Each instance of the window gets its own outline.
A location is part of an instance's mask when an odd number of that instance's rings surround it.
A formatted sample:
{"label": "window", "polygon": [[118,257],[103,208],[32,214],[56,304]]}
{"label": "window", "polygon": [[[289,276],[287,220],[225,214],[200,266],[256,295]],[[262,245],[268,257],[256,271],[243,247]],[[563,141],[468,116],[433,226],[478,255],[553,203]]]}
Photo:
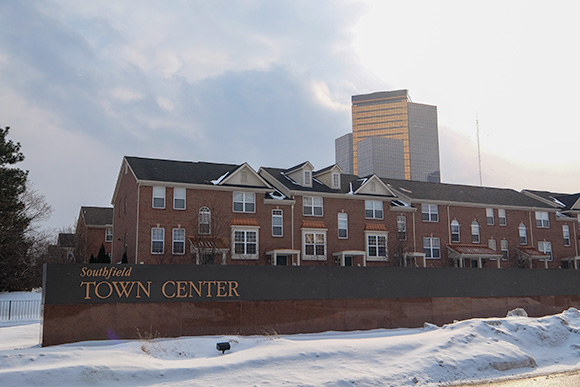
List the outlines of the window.
{"label": "window", "polygon": [[312,184],[311,171],[305,170],[304,173],[304,186],[308,186],[308,187],[312,186]]}
{"label": "window", "polygon": [[173,229],[173,236],[172,253],[178,255],[185,254],[185,229]]}
{"label": "window", "polygon": [[571,243],[570,236],[569,226],[567,225],[563,225],[562,228],[563,232],[563,236],[564,246],[570,246]]}
{"label": "window", "polygon": [[494,225],[494,212],[493,208],[486,208],[486,217],[487,225]]}
{"label": "window", "polygon": [[341,239],[347,239],[348,237],[348,214],[346,213],[338,213],[338,237]]}
{"label": "window", "polygon": [[251,230],[233,229],[233,236],[234,244],[233,248],[234,258],[257,258],[258,254],[258,234],[257,230]]}
{"label": "window", "polygon": [[382,201],[370,200],[365,200],[365,217],[368,219],[383,219],[383,203]]}
{"label": "window", "polygon": [[526,226],[522,223],[520,223],[519,228],[519,233],[520,245],[527,245],[527,233]]}
{"label": "window", "polygon": [[108,242],[112,242],[113,238],[113,230],[110,228],[106,228],[105,233],[105,241]]}
{"label": "window", "polygon": [[255,194],[252,192],[233,192],[233,212],[244,212],[255,213]]}
{"label": "window", "polygon": [[427,259],[438,259],[441,257],[440,244],[440,239],[435,237],[425,237],[424,240],[424,250]]}
{"label": "window", "polygon": [[165,187],[162,187],[157,186],[153,187],[153,200],[152,204],[153,208],[161,208],[159,209],[165,208]]}
{"label": "window", "polygon": [[497,250],[497,242],[494,238],[488,240],[488,247],[493,250]]}
{"label": "window", "polygon": [[382,234],[377,235],[375,234],[367,235],[367,254],[369,259],[376,258],[387,258],[387,236]]}
{"label": "window", "polygon": [[207,235],[211,234],[211,212],[209,208],[204,206],[204,207],[200,208],[198,216],[198,231],[200,235]]}
{"label": "window", "polygon": [[472,241],[472,243],[480,243],[480,229],[479,224],[477,221],[473,221],[471,225]]}
{"label": "window", "polygon": [[539,228],[548,228],[550,227],[549,216],[548,212],[538,211],[535,212],[536,222],[536,226]]}
{"label": "window", "polygon": [[539,241],[538,244],[538,250],[549,256],[548,261],[552,261],[553,260],[552,253],[552,247],[551,242],[545,241]]}
{"label": "window", "polygon": [[502,257],[503,260],[507,260],[509,257],[509,253],[508,240],[504,240],[501,240],[500,244]]}
{"label": "window", "polygon": [[278,209],[274,209],[273,211],[272,209],[272,236],[281,237],[283,236],[283,210]]}
{"label": "window", "polygon": [[333,188],[340,188],[340,174],[336,173],[333,173],[332,176],[332,182]]}
{"label": "window", "polygon": [[304,256],[312,258],[321,258],[326,259],[326,233],[322,231],[317,232],[315,231],[306,231],[303,233],[304,249]]}
{"label": "window", "polygon": [[162,228],[152,228],[151,233],[151,253],[154,254],[163,254],[164,250],[164,229]]}
{"label": "window", "polygon": [[323,202],[322,197],[316,197],[304,196],[303,201],[303,215],[323,216]]}
{"label": "window", "polygon": [[422,220],[425,222],[438,222],[438,206],[433,204],[422,204]]}
{"label": "window", "polygon": [[498,209],[498,213],[499,225],[502,226],[506,226],[507,224],[506,210],[504,209]]}
{"label": "window", "polygon": [[174,209],[184,210],[186,207],[186,189],[184,188],[174,188],[174,201],[173,205]]}
{"label": "window", "polygon": [[459,243],[460,241],[460,224],[457,220],[453,220],[451,223],[451,241],[454,243]]}
{"label": "window", "polygon": [[397,218],[397,222],[398,240],[403,241],[407,239],[406,221],[406,217],[401,215],[400,214]]}

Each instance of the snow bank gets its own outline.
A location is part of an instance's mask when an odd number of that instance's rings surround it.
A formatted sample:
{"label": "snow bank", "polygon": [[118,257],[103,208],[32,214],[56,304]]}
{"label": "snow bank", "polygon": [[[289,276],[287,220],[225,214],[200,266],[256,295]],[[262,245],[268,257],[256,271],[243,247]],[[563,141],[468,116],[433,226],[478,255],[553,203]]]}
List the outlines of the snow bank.
{"label": "snow bank", "polygon": [[[141,340],[83,342],[44,348],[38,346],[39,324],[12,326],[0,324],[0,385],[54,385],[181,386],[235,385],[240,386],[268,385],[333,386],[435,386],[566,371],[580,368],[580,312],[574,308],[560,314],[539,318],[528,318],[520,311],[515,311],[505,318],[471,319],[439,327],[428,323],[422,328],[288,335],[255,336],[215,336],[147,339]],[[232,349],[224,354],[216,350],[216,342],[229,341]]]}

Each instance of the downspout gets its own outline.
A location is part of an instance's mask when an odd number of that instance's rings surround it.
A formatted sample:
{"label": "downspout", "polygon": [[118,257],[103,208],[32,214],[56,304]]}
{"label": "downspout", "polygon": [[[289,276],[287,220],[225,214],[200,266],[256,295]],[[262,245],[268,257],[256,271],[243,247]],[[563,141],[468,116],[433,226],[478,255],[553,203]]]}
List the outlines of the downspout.
{"label": "downspout", "polygon": [[529,211],[529,213],[530,235],[531,247],[533,247],[535,246],[533,232],[533,228],[532,219],[531,215],[532,211]]}
{"label": "downspout", "polygon": [[[580,226],[576,226],[574,221],[573,223],[572,221],[572,227],[574,230],[575,251],[575,255],[578,256],[578,246],[579,242],[577,236],[577,231]],[[579,223],[580,225],[580,222]]]}
{"label": "downspout", "polygon": [[138,262],[138,255],[139,249],[138,251],[139,241],[139,225],[140,205],[140,193],[141,185],[142,184],[138,183],[137,198],[137,204],[136,225],[136,229],[135,227],[136,232],[135,239],[136,237],[135,244],[135,264],[139,263]]}
{"label": "downspout", "polygon": [[450,202],[448,202],[447,207],[447,213],[448,219],[447,223],[448,229],[448,244],[451,243],[451,229],[450,222],[451,224],[450,217]]}
{"label": "downspout", "polygon": [[417,252],[416,237],[416,228],[415,217],[416,211],[413,211],[412,218],[413,216],[413,251],[416,252]]}

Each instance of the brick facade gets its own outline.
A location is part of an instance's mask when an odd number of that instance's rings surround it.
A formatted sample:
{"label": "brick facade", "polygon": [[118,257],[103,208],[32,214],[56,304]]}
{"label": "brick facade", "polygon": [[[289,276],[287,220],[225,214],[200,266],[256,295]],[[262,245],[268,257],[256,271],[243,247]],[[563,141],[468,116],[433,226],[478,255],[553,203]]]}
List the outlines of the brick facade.
{"label": "brick facade", "polygon": [[[520,247],[532,247],[537,250],[551,246],[550,268],[562,267],[564,258],[578,257],[578,217],[561,215],[553,205],[512,190],[383,179],[340,174],[340,187],[330,187],[330,174],[314,171],[309,162],[286,170],[262,167],[257,173],[246,164],[235,165],[179,162],[125,157],[118,179],[113,200],[114,211],[113,262],[119,261],[125,251],[130,263],[200,263],[200,240],[214,245],[215,262],[230,265],[267,265],[334,266],[338,265],[375,266],[413,265],[430,267],[469,266],[497,267],[496,256],[507,246],[507,258],[500,261],[502,268],[523,266],[544,267],[544,261],[522,254]],[[450,254],[455,244],[486,248],[493,253],[483,257],[460,255],[460,260]],[[202,207],[211,211],[211,235],[200,235],[199,214]],[[437,214],[436,219],[423,220],[422,204],[428,204]],[[161,209],[153,206],[154,187],[164,194],[164,203]],[[174,209],[174,194],[185,191],[185,207]],[[378,215],[367,218],[366,201],[373,201]],[[339,235],[339,214],[346,214],[348,228]],[[250,200],[249,212],[236,211],[234,204],[235,197],[242,201],[236,205],[245,208],[243,201]],[[452,221],[459,222],[459,239],[452,241]],[[472,241],[472,225],[475,221],[479,227],[479,242]],[[439,251],[425,252],[424,243],[439,243]],[[521,245],[519,232],[521,224],[526,228],[526,245]],[[276,224],[277,235],[273,235],[273,211],[282,224]],[[570,244],[564,242],[563,226],[567,226],[570,236]],[[302,171],[313,176],[310,186],[302,179]],[[179,239],[174,252],[173,231],[184,240],[185,247]],[[536,224],[536,212],[542,212],[543,228]],[[493,224],[488,224],[488,216],[493,212]],[[157,237],[152,244],[153,232]]]}

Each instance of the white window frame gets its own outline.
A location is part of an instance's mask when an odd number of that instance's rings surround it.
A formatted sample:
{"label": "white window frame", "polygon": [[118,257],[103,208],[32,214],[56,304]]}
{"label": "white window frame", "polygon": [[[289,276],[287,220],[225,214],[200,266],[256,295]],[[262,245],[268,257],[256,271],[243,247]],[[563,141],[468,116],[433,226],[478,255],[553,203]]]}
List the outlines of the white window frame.
{"label": "white window frame", "polygon": [[549,257],[548,261],[553,261],[552,247],[552,243],[549,241],[538,241],[538,250],[544,253],[545,254],[549,254],[550,257]]}
{"label": "white window frame", "polygon": [[[323,216],[324,214],[323,202],[323,198],[319,196],[303,196],[303,216]],[[319,208],[319,213],[316,212]]]}
{"label": "white window frame", "polygon": [[454,243],[460,243],[461,239],[460,230],[460,224],[458,220],[454,219],[451,223],[451,242]]}
{"label": "white window frame", "polygon": [[164,254],[164,245],[165,229],[163,228],[157,227],[153,227],[151,230],[151,254]]}
{"label": "white window frame", "polygon": [[500,242],[500,248],[502,255],[502,259],[504,260],[508,260],[509,258],[509,243],[507,239],[502,239]]}
{"label": "white window frame", "polygon": [[275,237],[283,237],[283,210],[281,209],[273,209],[272,212],[272,236]]}
{"label": "white window frame", "polygon": [[309,170],[304,170],[303,174],[304,182],[304,186],[308,187],[312,187],[312,172]]}
{"label": "white window frame", "polygon": [[498,222],[499,226],[507,226],[507,217],[506,210],[504,209],[498,209]]}
{"label": "white window frame", "polygon": [[[185,246],[186,236],[185,229],[181,228],[174,228],[172,231],[172,254],[175,255],[184,255],[185,253]],[[178,250],[177,246],[181,246]]]}
{"label": "white window frame", "polygon": [[111,228],[106,228],[105,231],[105,242],[112,242],[113,240],[113,229]]}
{"label": "white window frame", "polygon": [[422,217],[422,221],[425,222],[437,222],[439,221],[438,210],[438,205],[436,204],[421,204]]}
{"label": "white window frame", "polygon": [[474,220],[471,224],[471,231],[472,239],[472,243],[477,244],[481,243],[481,237],[480,230],[480,226],[478,222]]}
{"label": "white window frame", "polygon": [[[372,232],[365,232],[365,242],[366,246],[367,261],[384,261],[388,260],[388,232],[380,232],[374,231]],[[384,254],[381,254],[381,248],[384,248]],[[374,254],[372,253],[371,249],[374,249]],[[381,243],[382,240],[385,243]]]}
{"label": "white window frame", "polygon": [[[348,239],[348,214],[346,213],[338,213],[338,238],[341,239]],[[341,235],[341,230],[342,232],[343,235]]]}
{"label": "white window frame", "polygon": [[486,208],[486,221],[487,225],[493,225],[495,224],[494,209],[492,208]]}
{"label": "white window frame", "polygon": [[233,191],[233,212],[242,213],[255,213],[256,207],[255,193],[253,192]]}
{"label": "white window frame", "polygon": [[[165,207],[166,191],[166,187],[162,186],[153,186],[152,193],[152,208],[160,209],[164,209]],[[162,203],[159,202],[162,201]]]}
{"label": "white window frame", "polygon": [[186,208],[186,188],[178,187],[174,187],[173,192],[174,190],[173,201],[173,208],[177,210],[185,210]]}
{"label": "white window frame", "polygon": [[563,239],[564,246],[569,247],[571,244],[570,232],[569,227],[568,225],[562,225]]}
{"label": "white window frame", "polygon": [[332,176],[332,182],[333,188],[340,188],[340,174],[338,173],[333,173]]}
{"label": "white window frame", "polygon": [[[259,227],[243,227],[237,226],[232,228],[232,232],[231,236],[232,244],[231,249],[232,259],[259,259]],[[236,249],[242,247],[243,245],[243,253]],[[250,252],[254,250],[251,245],[255,245],[255,252]]]}
{"label": "white window frame", "polygon": [[522,223],[519,224],[518,229],[519,239],[520,245],[528,245],[527,231],[527,227]]}
{"label": "white window frame", "polygon": [[550,228],[549,213],[545,211],[537,211],[535,212],[536,224],[537,228]]}
{"label": "white window frame", "polygon": [[[327,260],[327,229],[302,229],[302,244],[303,260]],[[309,246],[312,246],[312,254],[308,254],[307,251]],[[318,254],[320,246],[322,249],[322,254]]]}
{"label": "white window frame", "polygon": [[[440,238],[436,237],[424,237],[423,239],[424,241],[423,246],[426,260],[427,259],[441,259],[441,253]],[[438,256],[434,256],[436,251]]]}
{"label": "white window frame", "polygon": [[198,234],[201,235],[211,235],[211,211],[208,207],[204,206],[199,209],[198,214]]}
{"label": "white window frame", "polygon": [[368,219],[384,219],[384,216],[383,201],[377,200],[365,200],[365,218]]}
{"label": "white window frame", "polygon": [[398,215],[397,218],[397,236],[398,240],[403,241],[407,240],[407,220],[406,216],[402,215]]}
{"label": "white window frame", "polygon": [[497,251],[497,242],[494,238],[488,240],[488,247],[493,250],[496,251]]}

